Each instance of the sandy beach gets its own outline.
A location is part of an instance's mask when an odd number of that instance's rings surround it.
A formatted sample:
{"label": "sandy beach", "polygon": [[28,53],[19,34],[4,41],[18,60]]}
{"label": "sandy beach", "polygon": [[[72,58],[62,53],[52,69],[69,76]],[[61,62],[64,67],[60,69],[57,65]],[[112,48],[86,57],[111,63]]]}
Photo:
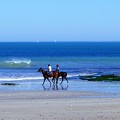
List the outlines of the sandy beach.
{"label": "sandy beach", "polygon": [[[101,94],[100,93],[88,92],[79,92],[61,91],[30,91],[26,92],[0,92],[0,120],[115,120],[120,119],[120,98],[100,98]],[[93,97],[96,96],[98,97]]]}

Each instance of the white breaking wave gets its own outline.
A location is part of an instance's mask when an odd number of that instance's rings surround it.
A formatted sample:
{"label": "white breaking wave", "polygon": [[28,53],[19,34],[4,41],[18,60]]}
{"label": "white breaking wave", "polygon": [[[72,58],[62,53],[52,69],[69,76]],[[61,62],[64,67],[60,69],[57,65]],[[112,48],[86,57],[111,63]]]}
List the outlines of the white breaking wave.
{"label": "white breaking wave", "polygon": [[67,78],[68,77],[72,77],[85,76],[96,75],[98,73],[79,73],[75,74],[77,73],[71,73],[73,74],[68,74]]}
{"label": "white breaking wave", "polygon": [[42,80],[44,78],[42,77],[18,77],[16,78],[12,77],[14,78],[10,77],[2,77],[4,78],[0,78],[0,81],[12,81],[25,80]]}
{"label": "white breaking wave", "polygon": [[76,74],[72,73],[74,74],[69,74],[66,76],[70,78],[71,77],[78,77],[79,75],[80,74]]}
{"label": "white breaking wave", "polygon": [[[1,75],[0,80],[1,81],[16,81],[29,80],[43,80],[44,79],[43,76],[36,76],[38,77],[30,76],[26,77],[28,76],[23,77],[25,76],[20,77],[14,76],[10,77],[4,76],[2,77]],[[67,78],[68,76],[68,78],[73,77],[77,77],[79,75],[77,74],[68,74]],[[51,77],[50,79],[52,79]],[[60,78],[61,78],[61,77],[60,76]]]}
{"label": "white breaking wave", "polygon": [[98,73],[80,73],[79,76],[85,76],[96,75]]}
{"label": "white breaking wave", "polygon": [[13,59],[9,61],[4,61],[5,63],[12,64],[22,64],[20,63],[26,64],[30,64],[31,62],[31,60],[25,59]]}
{"label": "white breaking wave", "polygon": [[[20,76],[22,77],[16,76],[10,76],[12,77],[5,76],[1,76],[0,79],[0,81],[16,81],[29,80],[43,80],[44,79],[43,76]],[[76,73],[78,74],[72,73],[74,74],[69,74],[67,75],[68,79],[71,78],[82,76],[96,75],[98,73]],[[51,77],[50,79],[52,79]],[[61,78],[61,77],[60,76],[60,78]]]}

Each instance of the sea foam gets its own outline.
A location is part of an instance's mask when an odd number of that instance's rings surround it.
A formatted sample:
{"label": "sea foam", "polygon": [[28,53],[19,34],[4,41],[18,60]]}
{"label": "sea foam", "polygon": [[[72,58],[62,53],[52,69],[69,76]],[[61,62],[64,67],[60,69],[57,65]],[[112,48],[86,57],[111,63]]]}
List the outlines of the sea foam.
{"label": "sea foam", "polygon": [[0,81],[16,81],[29,80],[42,80],[44,78],[42,77],[2,77],[1,79],[0,77]]}
{"label": "sea foam", "polygon": [[31,64],[31,60],[27,59],[11,59],[13,60],[5,61],[4,60],[5,63],[10,64],[29,64],[27,65]]}

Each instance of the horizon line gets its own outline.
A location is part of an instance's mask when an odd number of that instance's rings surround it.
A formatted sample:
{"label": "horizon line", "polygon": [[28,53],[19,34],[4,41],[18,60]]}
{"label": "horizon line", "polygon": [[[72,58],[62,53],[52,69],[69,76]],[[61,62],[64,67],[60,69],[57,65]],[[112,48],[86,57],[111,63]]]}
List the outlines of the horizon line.
{"label": "horizon line", "polygon": [[5,42],[3,43],[8,42],[31,42],[36,43],[47,42],[51,42],[55,43],[60,42],[120,42],[120,41],[0,41],[1,42]]}

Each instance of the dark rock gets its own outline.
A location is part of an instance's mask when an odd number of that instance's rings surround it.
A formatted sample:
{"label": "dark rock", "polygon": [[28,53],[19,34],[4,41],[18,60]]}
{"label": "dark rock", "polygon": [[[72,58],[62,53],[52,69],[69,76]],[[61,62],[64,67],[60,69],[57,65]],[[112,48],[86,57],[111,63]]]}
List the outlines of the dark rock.
{"label": "dark rock", "polygon": [[11,85],[12,86],[17,85],[19,84],[13,83],[3,83],[0,85],[6,85],[10,86]]}

